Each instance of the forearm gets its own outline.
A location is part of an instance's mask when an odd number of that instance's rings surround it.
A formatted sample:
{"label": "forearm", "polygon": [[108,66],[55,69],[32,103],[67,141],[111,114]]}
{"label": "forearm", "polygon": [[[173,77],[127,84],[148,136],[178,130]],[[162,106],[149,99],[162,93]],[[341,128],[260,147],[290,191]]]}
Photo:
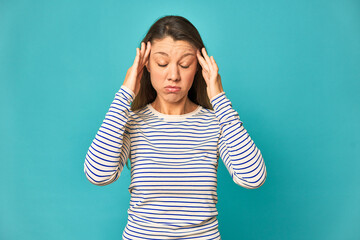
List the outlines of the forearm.
{"label": "forearm", "polygon": [[223,92],[210,99],[215,112],[216,118],[218,119],[221,132],[219,142],[219,149],[220,155],[235,183],[249,189],[260,187],[264,182],[266,178],[266,167],[260,151],[257,147],[244,127],[237,112],[232,107],[230,100],[226,98],[225,93]]}
{"label": "forearm", "polygon": [[84,172],[88,180],[95,185],[107,185],[117,180],[127,160],[130,149],[130,141],[129,137],[126,133],[126,124],[129,118],[130,105],[133,100],[134,96],[133,92],[125,87],[122,86],[116,94],[114,99],[100,127],[87,152],[84,164]]}

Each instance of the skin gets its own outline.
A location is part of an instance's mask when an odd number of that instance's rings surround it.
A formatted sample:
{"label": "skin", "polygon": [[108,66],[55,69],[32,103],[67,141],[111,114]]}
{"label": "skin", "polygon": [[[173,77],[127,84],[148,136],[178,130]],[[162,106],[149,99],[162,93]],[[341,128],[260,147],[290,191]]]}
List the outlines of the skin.
{"label": "skin", "polygon": [[[187,96],[188,92],[192,85],[196,71],[197,64],[196,53],[196,49],[187,42],[185,41],[174,41],[171,37],[167,37],[160,40],[154,40],[151,51],[148,63],[146,66],[149,72],[152,85],[157,92],[157,96],[152,105],[156,110],[165,114],[178,115],[190,112],[196,109],[197,105],[191,101]],[[182,88],[177,92],[170,92],[165,87],[169,85],[176,86]]]}
{"label": "skin", "polygon": [[[152,85],[157,92],[157,96],[152,105],[157,111],[165,114],[174,115],[186,114],[195,110],[197,105],[190,100],[187,96],[188,92],[192,85],[196,71],[198,61],[202,68],[202,73],[207,85],[207,92],[210,99],[223,91],[220,75],[218,73],[218,67],[213,57],[208,56],[204,47],[201,50],[204,57],[201,56],[199,49],[194,48],[191,44],[186,41],[174,41],[171,37],[167,37],[160,40],[154,40],[152,44],[149,42],[145,45],[144,41],[141,44],[141,49],[137,48],[136,51],[137,53],[133,64],[129,69],[127,73],[123,84],[130,89],[137,95],[140,85],[140,81],[144,66],[149,72]],[[169,92],[165,87],[168,85],[177,86],[181,88],[179,92]]]}

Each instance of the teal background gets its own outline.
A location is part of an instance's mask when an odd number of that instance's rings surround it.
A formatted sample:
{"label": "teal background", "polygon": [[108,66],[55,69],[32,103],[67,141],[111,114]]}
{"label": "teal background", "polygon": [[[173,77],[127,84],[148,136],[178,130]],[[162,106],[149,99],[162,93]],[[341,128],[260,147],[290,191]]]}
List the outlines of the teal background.
{"label": "teal background", "polygon": [[93,185],[86,179],[83,168],[86,153],[111,103],[135,57],[136,49],[150,26],[160,17],[171,14],[185,16],[198,28],[209,54],[213,55],[218,64],[225,92],[240,116],[251,137],[262,152],[268,172],[265,185],[253,190],[242,188],[234,183],[221,160],[218,175],[218,191],[219,229],[223,240],[324,239],[360,239],[359,109],[360,97],[360,2],[347,0],[280,1],[136,1],[132,3],[128,1],[0,1],[0,98],[1,106],[0,229],[0,240],[29,239],[120,239],[126,223],[130,197],[128,190],[130,179],[129,169],[125,168],[120,178],[113,184],[101,187]]}

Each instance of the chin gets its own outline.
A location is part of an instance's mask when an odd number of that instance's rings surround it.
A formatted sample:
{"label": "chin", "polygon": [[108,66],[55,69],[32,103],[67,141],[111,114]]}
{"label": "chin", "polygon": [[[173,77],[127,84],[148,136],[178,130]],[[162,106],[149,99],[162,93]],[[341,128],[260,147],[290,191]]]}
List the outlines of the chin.
{"label": "chin", "polygon": [[186,96],[182,95],[176,94],[171,94],[172,93],[168,94],[164,94],[166,95],[162,97],[168,102],[173,103],[174,103],[178,102]]}

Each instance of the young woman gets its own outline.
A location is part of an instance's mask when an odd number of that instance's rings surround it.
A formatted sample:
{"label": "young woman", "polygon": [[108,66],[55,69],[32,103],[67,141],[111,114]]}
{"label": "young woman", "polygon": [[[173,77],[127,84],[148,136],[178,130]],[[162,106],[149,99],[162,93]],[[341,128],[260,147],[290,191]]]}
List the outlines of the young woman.
{"label": "young woman", "polygon": [[131,195],[130,206],[128,210],[128,221],[123,233],[123,239],[195,239],[200,240],[221,239],[218,228],[217,211],[217,177],[218,159],[221,158],[235,183],[249,189],[259,188],[266,180],[266,167],[260,151],[249,136],[238,114],[223,90],[217,64],[213,57],[209,57],[197,29],[185,18],[178,16],[165,16],[154,23],[141,43],[141,47],[136,49],[136,56],[132,66],[128,69],[124,82],[116,94],[102,124],[88,150],[84,165],[84,171],[88,180],[92,183],[100,186],[110,184],[118,179],[129,158],[131,163],[131,183],[128,189]]}

